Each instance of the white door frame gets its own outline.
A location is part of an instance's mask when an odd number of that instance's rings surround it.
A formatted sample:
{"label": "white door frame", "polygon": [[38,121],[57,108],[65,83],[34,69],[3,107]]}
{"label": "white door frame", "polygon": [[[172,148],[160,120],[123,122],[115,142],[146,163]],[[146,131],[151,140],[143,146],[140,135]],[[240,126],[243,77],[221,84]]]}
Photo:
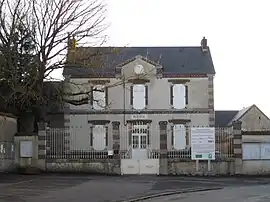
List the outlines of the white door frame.
{"label": "white door frame", "polygon": [[148,125],[133,125],[132,128],[132,137],[131,135],[132,141],[132,159],[147,159],[147,151],[148,145],[147,138],[148,132],[147,134]]}
{"label": "white door frame", "polygon": [[130,146],[131,150],[130,155],[131,153],[130,158],[126,159],[121,159],[121,173],[122,175],[129,174],[139,175],[144,174],[151,174],[158,175],[159,173],[159,159],[151,158],[149,158],[149,136],[148,138],[149,132],[149,125],[147,124],[143,124],[137,123],[139,124],[132,124],[129,131],[127,132],[131,132],[131,135],[128,137],[132,139],[128,141],[130,141],[131,145]]}

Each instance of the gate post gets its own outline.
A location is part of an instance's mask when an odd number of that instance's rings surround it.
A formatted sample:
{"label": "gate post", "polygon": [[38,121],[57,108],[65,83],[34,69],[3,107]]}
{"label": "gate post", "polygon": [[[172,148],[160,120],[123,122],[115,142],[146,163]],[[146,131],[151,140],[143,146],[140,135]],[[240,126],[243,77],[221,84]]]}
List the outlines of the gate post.
{"label": "gate post", "polygon": [[119,174],[121,174],[121,161],[119,153],[120,149],[120,122],[117,121],[113,121],[112,124],[112,131],[113,147],[113,153],[114,167],[113,172]]}
{"label": "gate post", "polygon": [[168,175],[168,166],[167,149],[167,121],[160,121],[159,123],[160,141],[160,152],[159,169],[159,175]]}
{"label": "gate post", "polygon": [[38,165],[41,170],[44,171],[46,170],[46,132],[47,124],[45,122],[41,122],[39,123],[38,124]]}
{"label": "gate post", "polygon": [[242,122],[240,121],[237,121],[233,122],[233,144],[234,162],[234,174],[239,175],[237,174],[242,174],[242,141],[241,126]]}

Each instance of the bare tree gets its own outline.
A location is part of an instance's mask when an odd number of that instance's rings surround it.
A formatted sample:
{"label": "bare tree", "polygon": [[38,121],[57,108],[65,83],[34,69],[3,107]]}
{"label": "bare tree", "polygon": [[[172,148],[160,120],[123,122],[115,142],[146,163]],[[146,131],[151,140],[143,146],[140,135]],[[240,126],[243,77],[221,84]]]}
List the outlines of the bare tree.
{"label": "bare tree", "polygon": [[[8,85],[8,89],[11,93],[8,94],[10,100],[16,99],[22,105],[29,101],[34,109],[36,118],[43,119],[40,110],[44,104],[44,96],[46,89],[44,82],[47,79],[51,79],[51,73],[57,69],[63,68],[66,63],[67,50],[71,44],[67,42],[71,37],[76,36],[76,44],[87,39],[100,44],[104,42],[107,37],[101,34],[108,27],[104,24],[106,8],[101,0],[0,0],[0,56],[4,61],[0,66],[0,81]],[[29,63],[30,59],[26,59],[27,63],[23,64],[22,59],[18,60],[23,53],[25,59],[26,52],[33,62]],[[27,51],[24,49],[30,45]]]}

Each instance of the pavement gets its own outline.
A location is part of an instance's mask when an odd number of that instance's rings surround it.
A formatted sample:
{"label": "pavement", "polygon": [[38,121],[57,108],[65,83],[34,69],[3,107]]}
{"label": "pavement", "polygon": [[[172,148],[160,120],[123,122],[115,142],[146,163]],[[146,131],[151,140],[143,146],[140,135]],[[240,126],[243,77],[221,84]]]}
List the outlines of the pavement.
{"label": "pavement", "polygon": [[259,186],[270,186],[270,177],[259,178],[251,177],[184,177],[174,176],[170,177],[146,176],[102,176],[80,175],[73,175],[47,174],[45,175],[36,175],[31,176],[23,175],[0,175],[0,202],[12,201],[13,202],[37,202],[35,201],[44,202],[55,202],[73,202],[77,201],[84,202],[112,202],[127,201],[145,196],[171,191],[172,192],[176,191],[189,192],[207,188],[210,189],[222,188],[223,189],[244,187]]}

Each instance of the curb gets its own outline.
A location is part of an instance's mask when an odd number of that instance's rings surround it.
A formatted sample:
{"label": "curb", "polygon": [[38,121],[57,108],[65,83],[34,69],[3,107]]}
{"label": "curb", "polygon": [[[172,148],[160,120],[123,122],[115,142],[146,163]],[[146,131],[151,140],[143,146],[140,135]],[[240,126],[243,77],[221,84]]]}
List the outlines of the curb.
{"label": "curb", "polygon": [[166,196],[179,194],[188,193],[200,192],[207,191],[211,191],[224,189],[222,187],[218,187],[216,188],[207,188],[195,189],[179,191],[170,191],[154,194],[144,196],[137,198],[121,201],[116,201],[119,202],[136,202],[145,200],[155,198]]}

